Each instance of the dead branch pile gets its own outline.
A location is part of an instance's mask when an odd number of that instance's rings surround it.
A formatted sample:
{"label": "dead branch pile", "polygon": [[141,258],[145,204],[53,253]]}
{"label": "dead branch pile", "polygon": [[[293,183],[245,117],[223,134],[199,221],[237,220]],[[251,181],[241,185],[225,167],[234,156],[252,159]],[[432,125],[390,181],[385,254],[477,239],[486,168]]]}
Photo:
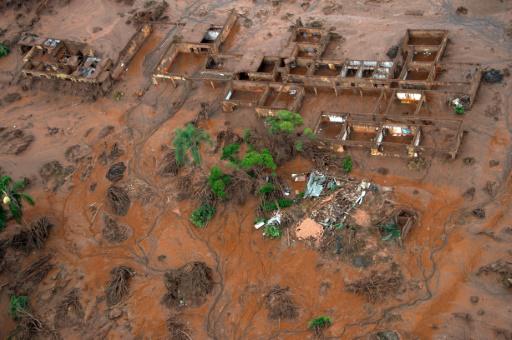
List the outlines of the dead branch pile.
{"label": "dead branch pile", "polygon": [[225,129],[227,130],[223,130],[218,133],[216,137],[216,145],[214,151],[216,153],[223,147],[227,146],[227,145],[235,143],[239,144],[242,142],[242,138],[237,134],[233,132],[234,131],[230,128]]}
{"label": "dead branch pile", "polygon": [[193,184],[193,172],[189,172],[188,174],[178,177],[176,184],[177,194],[176,199],[179,200],[183,200],[187,199],[191,197],[192,191],[191,189]]}
{"label": "dead branch pile", "polygon": [[14,155],[18,155],[24,152],[32,144],[35,139],[34,135],[28,133],[23,130],[15,128],[7,127],[0,127],[0,139],[2,142],[0,145],[0,154]]}
{"label": "dead branch pile", "polygon": [[120,181],[123,177],[126,169],[124,162],[119,162],[114,164],[109,168],[109,169],[106,175],[106,177],[109,181],[114,182]]}
{"label": "dead branch pile", "polygon": [[29,227],[23,227],[21,231],[13,236],[10,242],[11,247],[18,250],[22,250],[26,252],[29,252],[35,249],[41,249],[49,236],[50,231],[53,225],[47,217],[42,217],[32,222]]}
{"label": "dead branch pile", "polygon": [[279,165],[291,160],[297,155],[297,151],[295,147],[295,142],[296,136],[287,134],[280,133],[278,134],[270,134],[266,136],[266,138],[268,145],[267,147],[273,156],[275,162]]}
{"label": "dead branch pile", "polygon": [[80,302],[80,294],[79,289],[75,288],[70,291],[63,299],[59,304],[57,308],[54,320],[55,327],[68,327],[73,325],[77,325],[81,323],[84,317],[85,313],[82,305]]}
{"label": "dead branch pile", "polygon": [[107,199],[114,213],[117,215],[123,216],[126,215],[130,206],[131,202],[127,192],[122,188],[115,186],[110,186],[107,191]]}
{"label": "dead branch pile", "polygon": [[253,178],[248,175],[245,171],[235,170],[231,176],[231,182],[227,189],[228,198],[234,201],[239,205],[243,205],[247,201],[248,197],[252,194],[254,185],[253,182]]}
{"label": "dead branch pile", "polygon": [[268,318],[272,320],[291,319],[295,319],[298,315],[298,308],[291,297],[288,287],[282,289],[279,285],[275,285],[265,297],[266,301],[266,307],[268,311]]}
{"label": "dead branch pile", "polygon": [[129,229],[127,226],[118,223],[112,218],[109,215],[105,214],[103,215],[104,227],[102,230],[102,234],[104,238],[108,241],[112,243],[119,243],[124,241],[128,239]]}
{"label": "dead branch pile", "polygon": [[10,288],[18,295],[26,295],[32,291],[32,289],[40,283],[55,266],[49,261],[53,258],[51,254],[41,257],[29,266],[24,270],[18,274],[16,280],[12,284]]}
{"label": "dead branch pile", "polygon": [[281,212],[281,227],[286,228],[294,225],[299,221],[305,217],[305,212],[298,206],[293,206]]}
{"label": "dead branch pile", "polygon": [[477,275],[485,274],[494,273],[499,275],[499,280],[505,288],[512,289],[512,262],[507,261],[503,260],[499,260],[482,267],[478,270]]}
{"label": "dead branch pile", "polygon": [[193,194],[194,192],[194,197],[199,197],[200,199],[201,204],[203,204],[214,205],[216,200],[215,196],[211,190],[208,182],[208,178],[205,176],[201,177],[203,178],[198,179],[198,180],[194,185]]}
{"label": "dead branch pile", "polygon": [[9,335],[8,339],[19,340],[27,340],[39,338],[50,339],[57,339],[59,338],[55,331],[51,329],[42,321],[37,317],[35,315],[32,311],[24,309],[19,309],[17,312],[17,325],[15,330]]}
{"label": "dead branch pile", "polygon": [[134,270],[132,268],[125,266],[119,266],[112,269],[111,274],[111,280],[108,284],[106,290],[106,294],[107,304],[110,306],[118,304],[128,293],[129,289],[129,283],[131,279],[135,274]]}
{"label": "dead branch pile", "polygon": [[382,300],[387,296],[396,293],[399,289],[403,281],[403,278],[401,272],[397,270],[390,270],[383,272],[372,271],[371,275],[358,281],[351,283],[345,285],[346,290],[359,295],[365,296],[369,303],[375,303]]}
{"label": "dead branch pile", "polygon": [[146,1],[143,9],[136,12],[130,17],[129,22],[133,22],[136,25],[144,24],[145,23],[156,22],[160,20],[168,6],[168,3],[164,0],[160,1]]}
{"label": "dead branch pile", "polygon": [[176,317],[175,316],[170,318],[167,321],[167,327],[169,331],[171,340],[191,340],[190,331],[185,324]]}
{"label": "dead branch pile", "polygon": [[212,292],[214,286],[212,269],[203,262],[190,262],[177,269],[166,272],[164,276],[164,282],[168,291],[163,298],[162,302],[168,307],[179,307],[190,306],[194,307],[203,304],[206,300],[206,296]]}
{"label": "dead branch pile", "polygon": [[335,229],[329,228],[324,230],[319,248],[321,253],[325,255],[337,256],[341,256],[345,258],[352,258],[360,254],[365,249],[366,243],[365,238],[358,236],[358,231],[351,228]]}
{"label": "dead branch pile", "polygon": [[169,150],[165,155],[163,159],[159,169],[158,174],[163,177],[177,176],[179,171],[180,167],[177,162],[175,152],[175,150]]}

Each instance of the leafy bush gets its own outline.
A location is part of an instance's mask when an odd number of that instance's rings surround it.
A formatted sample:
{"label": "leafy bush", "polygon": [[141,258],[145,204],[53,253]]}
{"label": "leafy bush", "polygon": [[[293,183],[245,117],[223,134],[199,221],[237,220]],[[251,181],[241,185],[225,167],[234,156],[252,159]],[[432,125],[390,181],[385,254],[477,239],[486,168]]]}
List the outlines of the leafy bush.
{"label": "leafy bush", "polygon": [[217,197],[222,198],[226,198],[226,194],[225,189],[229,184],[231,180],[230,176],[223,173],[219,167],[215,166],[211,169],[208,179],[208,182],[212,191]]}
{"label": "leafy bush", "polygon": [[268,225],[270,226],[266,226],[263,234],[264,236],[272,239],[276,239],[281,237],[282,236],[282,232],[279,228],[279,227],[272,225]]}
{"label": "leafy bush", "polygon": [[251,130],[246,128],[247,129],[244,129],[243,136],[243,140],[245,143],[249,143],[248,142],[251,137]]}
{"label": "leafy bush", "polygon": [[342,163],[343,171],[348,174],[349,173],[352,171],[353,165],[352,159],[351,156],[347,156],[343,159]]}
{"label": "leafy bush", "polygon": [[315,136],[313,130],[310,128],[304,128],[303,135],[307,137],[308,138],[313,139]]}
{"label": "leafy bush", "polygon": [[465,112],[464,106],[460,105],[455,105],[454,110],[455,114],[459,115],[463,115]]}
{"label": "leafy bush", "polygon": [[21,219],[23,212],[23,207],[22,202],[25,201],[31,205],[34,205],[33,197],[21,191],[27,186],[25,180],[13,181],[11,177],[7,176],[2,176],[0,179],[0,196],[2,200],[0,203],[0,230],[4,229],[7,223],[8,219],[13,218],[19,223],[21,223]]}
{"label": "leafy bush", "polygon": [[279,199],[278,200],[278,206],[281,208],[287,208],[293,205],[294,203],[294,201],[290,199],[281,198]]}
{"label": "leafy bush", "polygon": [[389,223],[381,226],[380,227],[384,235],[382,238],[382,240],[386,241],[400,238],[401,234],[401,232],[397,224],[393,223]]}
{"label": "leafy bush", "polygon": [[269,117],[265,120],[268,125],[271,133],[281,133],[279,132],[288,133],[293,133],[295,128],[303,124],[303,119],[301,115],[287,110],[281,110],[276,113],[276,115]]}
{"label": "leafy bush", "polygon": [[190,152],[195,165],[199,165],[201,163],[201,159],[199,149],[201,142],[206,141],[211,141],[207,133],[191,124],[188,124],[182,129],[179,128],[175,130],[175,136],[173,142],[175,149],[176,162],[179,166],[183,166],[188,160],[188,153]]}
{"label": "leafy bush", "polygon": [[22,296],[12,295],[10,299],[9,309],[9,313],[13,319],[17,319],[19,315],[18,314],[21,310],[26,310],[28,306],[28,297],[26,296]]}
{"label": "leafy bush", "polygon": [[267,149],[262,149],[261,153],[253,150],[246,153],[240,163],[241,167],[246,170],[250,170],[256,167],[260,167],[272,170],[276,170],[277,166],[274,161],[272,156]]}
{"label": "leafy bush", "polygon": [[8,55],[10,52],[10,51],[9,47],[4,44],[0,43],[0,57],[4,57]]}
{"label": "leafy bush", "polygon": [[278,209],[278,206],[276,202],[272,201],[266,201],[262,203],[261,207],[264,212],[270,212],[274,211]]}
{"label": "leafy bush", "polygon": [[273,184],[269,183],[266,183],[260,187],[258,191],[261,194],[268,194],[274,191],[275,188],[274,188]]}
{"label": "leafy bush", "polygon": [[301,141],[296,141],[294,145],[295,149],[299,152],[302,152],[303,150],[303,142]]}
{"label": "leafy bush", "polygon": [[191,213],[190,221],[198,228],[203,228],[213,217],[214,216],[216,211],[215,207],[212,206],[208,204],[203,204]]}
{"label": "leafy bush", "polygon": [[326,316],[319,316],[309,321],[308,327],[310,330],[314,330],[317,332],[322,330],[323,329],[327,328],[332,325],[332,320],[330,317]]}
{"label": "leafy bush", "polygon": [[234,143],[228,145],[223,148],[222,153],[221,159],[224,160],[228,160],[236,163],[238,161],[237,156],[240,148],[240,144]]}

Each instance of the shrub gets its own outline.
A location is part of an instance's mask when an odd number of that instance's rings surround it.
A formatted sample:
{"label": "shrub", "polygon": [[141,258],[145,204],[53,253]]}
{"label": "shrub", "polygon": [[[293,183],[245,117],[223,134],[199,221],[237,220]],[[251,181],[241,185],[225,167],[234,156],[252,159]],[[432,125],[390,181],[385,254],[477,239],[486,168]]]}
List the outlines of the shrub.
{"label": "shrub", "polygon": [[243,137],[243,141],[246,143],[248,143],[251,137],[251,130],[246,128],[245,130],[244,128]]}
{"label": "shrub", "polygon": [[193,211],[191,215],[190,220],[195,226],[199,228],[203,228],[213,217],[214,216],[216,211],[215,207],[212,206],[208,204],[204,203],[195,210]]}
{"label": "shrub", "polygon": [[0,43],[0,57],[4,57],[8,55],[10,52],[10,51],[9,47],[2,43]]}
{"label": "shrub", "polygon": [[353,165],[352,159],[351,156],[347,156],[343,159],[342,163],[343,171],[348,174],[349,173],[352,171]]}
{"label": "shrub", "polygon": [[263,234],[264,236],[269,238],[272,239],[276,239],[281,237],[282,236],[282,232],[279,228],[279,227],[272,225],[268,225],[270,226],[266,226]]}
{"label": "shrub", "polygon": [[301,115],[287,110],[281,110],[276,113],[276,115],[269,117],[265,120],[268,125],[271,133],[281,133],[279,132],[288,133],[293,133],[296,127],[303,124],[303,119]]}
{"label": "shrub", "polygon": [[188,153],[190,152],[192,158],[195,165],[199,165],[201,163],[201,159],[199,149],[201,142],[206,141],[211,141],[207,133],[191,124],[188,124],[182,129],[179,128],[175,130],[175,136],[173,142],[175,148],[175,152],[176,162],[179,166],[183,166],[188,159]]}
{"label": "shrub", "polygon": [[272,201],[266,201],[262,203],[261,207],[264,212],[270,212],[274,211],[278,209],[278,206],[276,202]]}
{"label": "shrub", "polygon": [[459,115],[463,115],[465,112],[464,106],[460,105],[455,105],[454,110],[455,114]]}
{"label": "shrub", "polygon": [[13,295],[10,300],[9,309],[9,313],[13,319],[17,319],[19,317],[18,313],[21,311],[26,310],[28,306],[28,297],[26,296],[19,296]]}
{"label": "shrub", "polygon": [[266,183],[260,187],[258,191],[260,195],[261,194],[268,194],[274,191],[274,188],[273,184],[269,183]]}
{"label": "shrub", "polygon": [[301,141],[296,141],[294,145],[295,149],[299,152],[302,152],[303,150],[303,142]]}
{"label": "shrub", "polygon": [[2,176],[0,179],[0,196],[2,201],[0,203],[0,230],[4,229],[9,218],[13,218],[19,223],[21,223],[21,218],[23,214],[23,201],[25,201],[31,205],[34,205],[33,197],[21,191],[27,186],[25,180],[13,181],[11,177],[7,176]]}
{"label": "shrub", "polygon": [[315,136],[313,130],[310,128],[304,128],[303,135],[307,137],[308,138],[313,139]]}
{"label": "shrub", "polygon": [[272,156],[267,149],[263,149],[261,153],[253,150],[246,153],[240,163],[241,167],[246,170],[250,170],[256,167],[260,167],[272,170],[276,170],[277,166],[274,161]]}
{"label": "shrub", "polygon": [[240,148],[240,144],[234,143],[228,145],[223,148],[222,153],[221,159],[224,160],[228,160],[236,163],[238,161],[237,156]]}
{"label": "shrub", "polygon": [[212,191],[217,197],[222,198],[226,198],[226,194],[225,189],[229,184],[231,180],[230,176],[223,173],[219,167],[215,166],[211,169],[208,179],[208,182]]}
{"label": "shrub", "polygon": [[309,321],[308,327],[310,330],[314,330],[315,332],[319,332],[324,329],[327,328],[332,325],[332,320],[330,317],[326,316],[319,316]]}
{"label": "shrub", "polygon": [[278,206],[281,208],[287,208],[293,205],[294,201],[290,199],[289,199],[282,198],[278,199]]}
{"label": "shrub", "polygon": [[381,226],[380,227],[384,235],[382,238],[382,240],[386,241],[400,238],[401,234],[401,232],[397,224],[393,223],[389,223]]}

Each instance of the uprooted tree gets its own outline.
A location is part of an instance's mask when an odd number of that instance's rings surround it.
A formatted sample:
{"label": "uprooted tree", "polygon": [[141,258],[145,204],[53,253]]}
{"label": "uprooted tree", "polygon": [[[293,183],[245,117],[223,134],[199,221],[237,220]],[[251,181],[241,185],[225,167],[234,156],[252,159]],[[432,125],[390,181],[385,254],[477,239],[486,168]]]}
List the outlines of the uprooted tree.
{"label": "uprooted tree", "polygon": [[302,116],[298,113],[293,112],[286,110],[279,110],[275,116],[268,117],[266,120],[268,126],[271,133],[293,133],[295,129],[299,126],[303,124],[303,120]]}
{"label": "uprooted tree", "polygon": [[23,213],[23,200],[31,205],[34,205],[34,201],[32,197],[24,192],[23,191],[26,186],[26,180],[13,181],[11,177],[7,176],[2,176],[0,179],[0,194],[2,198],[2,203],[0,206],[0,230],[4,229],[10,219],[14,219],[20,224]]}
{"label": "uprooted tree", "polygon": [[201,162],[201,158],[199,150],[201,143],[205,141],[207,142],[211,141],[209,135],[202,129],[198,128],[191,124],[187,124],[184,128],[179,128],[175,130],[175,136],[173,141],[173,145],[175,149],[175,155],[178,166],[183,166],[189,159],[189,152],[191,156],[194,164],[198,166]]}

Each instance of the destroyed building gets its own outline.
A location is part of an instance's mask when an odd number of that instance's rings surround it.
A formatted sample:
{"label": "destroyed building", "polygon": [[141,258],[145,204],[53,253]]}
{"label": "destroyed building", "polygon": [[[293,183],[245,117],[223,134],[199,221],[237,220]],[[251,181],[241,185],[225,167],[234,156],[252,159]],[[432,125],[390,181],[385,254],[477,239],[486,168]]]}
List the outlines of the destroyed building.
{"label": "destroyed building", "polygon": [[101,95],[107,93],[115,81],[118,80],[134,56],[151,33],[152,29],[150,25],[142,25],[131,38],[125,47],[119,54],[118,58],[115,62],[110,58],[104,57],[85,43],[56,38],[40,37],[31,33],[25,33],[17,44],[23,57],[23,64],[21,68],[21,77],[34,80],[64,82],[72,85],[75,90],[83,91],[90,94]]}
{"label": "destroyed building", "polygon": [[443,64],[442,59],[448,44],[448,30],[418,30],[408,29],[393,60],[364,60],[348,58],[342,59],[324,58],[324,54],[333,40],[333,33],[321,28],[293,27],[286,46],[276,55],[251,56],[226,53],[223,47],[228,39],[234,39],[233,29],[237,23],[238,15],[232,11],[223,25],[197,24],[180,32],[180,40],[173,43],[155,71],[153,78],[155,85],[166,78],[176,87],[179,81],[205,81],[215,88],[219,82],[226,87],[221,101],[224,112],[232,112],[240,108],[253,108],[259,117],[272,116],[279,110],[300,111],[306,101],[313,97],[321,98],[322,108],[314,108],[318,117],[315,132],[326,148],[341,152],[351,148],[366,148],[371,155],[381,155],[403,157],[417,157],[424,154],[456,156],[464,133],[462,127],[463,117],[454,114],[454,106],[463,111],[471,109],[478,90],[482,73],[479,64]]}

